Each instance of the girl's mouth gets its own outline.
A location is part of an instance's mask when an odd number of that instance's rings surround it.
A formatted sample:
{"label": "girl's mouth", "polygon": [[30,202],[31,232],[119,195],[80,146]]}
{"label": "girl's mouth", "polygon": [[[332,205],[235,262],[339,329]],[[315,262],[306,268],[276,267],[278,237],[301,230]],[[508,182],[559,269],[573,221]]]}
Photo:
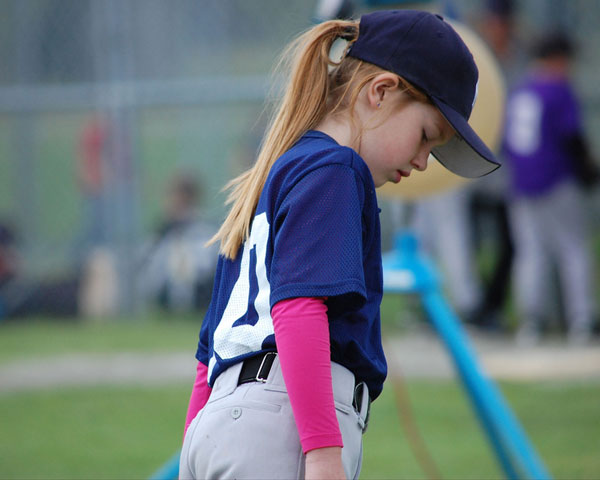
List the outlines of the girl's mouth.
{"label": "girl's mouth", "polygon": [[396,177],[394,181],[394,183],[399,183],[403,176],[404,177],[409,177],[411,172],[409,171],[401,170],[397,170],[396,173]]}

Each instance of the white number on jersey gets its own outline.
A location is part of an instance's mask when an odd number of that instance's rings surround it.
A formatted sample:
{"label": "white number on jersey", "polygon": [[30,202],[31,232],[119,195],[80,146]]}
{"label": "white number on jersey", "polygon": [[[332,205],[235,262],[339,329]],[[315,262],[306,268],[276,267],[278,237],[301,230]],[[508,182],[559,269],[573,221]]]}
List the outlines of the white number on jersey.
{"label": "white number on jersey", "polygon": [[509,103],[507,111],[508,118],[507,137],[507,142],[509,146],[515,153],[523,155],[530,154],[537,150],[540,144],[541,132],[541,127],[542,105],[539,98],[534,94],[527,92],[523,92],[515,95]]}
{"label": "white number on jersey", "polygon": [[[214,352],[224,359],[231,359],[252,352],[260,350],[263,342],[266,337],[274,333],[272,319],[270,313],[270,285],[267,278],[265,261],[267,245],[269,234],[269,226],[265,212],[254,218],[251,230],[250,236],[244,244],[239,277],[234,286],[220,322],[214,333]],[[258,319],[255,325],[243,324],[234,326],[235,322],[247,313],[250,297],[250,275],[255,275],[258,287],[258,292],[254,301],[254,307],[258,315]],[[256,259],[255,271],[250,272],[250,254],[255,247]],[[215,365],[216,359],[214,355],[209,362],[209,379]]]}

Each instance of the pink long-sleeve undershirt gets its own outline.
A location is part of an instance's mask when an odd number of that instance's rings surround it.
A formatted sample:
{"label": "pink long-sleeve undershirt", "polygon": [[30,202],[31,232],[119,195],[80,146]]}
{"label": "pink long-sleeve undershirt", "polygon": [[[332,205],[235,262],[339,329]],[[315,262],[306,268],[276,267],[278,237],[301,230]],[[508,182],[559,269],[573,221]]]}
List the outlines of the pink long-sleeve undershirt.
{"label": "pink long-sleeve undershirt", "polygon": [[202,363],[198,362],[195,382],[192,391],[188,407],[185,424],[184,435],[190,424],[197,414],[204,406],[207,402],[212,389],[209,386],[207,382],[208,367]]}
{"label": "pink long-sleeve undershirt", "polygon": [[329,326],[326,306],[323,298],[295,298],[278,302],[271,311],[280,363],[304,453],[317,448],[343,446],[341,434],[336,416],[332,382]]}

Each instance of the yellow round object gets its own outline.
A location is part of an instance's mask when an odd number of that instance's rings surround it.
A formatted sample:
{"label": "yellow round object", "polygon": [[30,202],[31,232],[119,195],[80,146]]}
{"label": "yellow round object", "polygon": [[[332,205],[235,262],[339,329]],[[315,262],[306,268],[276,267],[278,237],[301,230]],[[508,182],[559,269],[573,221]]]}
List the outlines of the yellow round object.
{"label": "yellow round object", "polygon": [[[497,61],[489,48],[484,42],[472,29],[461,23],[449,21],[459,34],[473,55],[479,71],[478,95],[469,122],[471,126],[488,147],[492,150],[497,149],[500,139],[506,91],[501,71]],[[387,196],[393,196],[405,199],[414,199],[443,192],[469,181],[451,172],[441,165],[434,157],[430,155],[427,169],[423,172],[413,171],[410,178],[405,179],[399,184],[386,183],[378,191]]]}

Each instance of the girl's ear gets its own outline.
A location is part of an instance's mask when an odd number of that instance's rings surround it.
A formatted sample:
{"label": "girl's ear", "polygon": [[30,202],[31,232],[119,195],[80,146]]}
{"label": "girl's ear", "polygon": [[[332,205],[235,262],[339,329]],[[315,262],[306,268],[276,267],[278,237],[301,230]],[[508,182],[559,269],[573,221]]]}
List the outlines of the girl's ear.
{"label": "girl's ear", "polygon": [[397,90],[400,82],[399,81],[398,76],[390,72],[385,72],[378,75],[368,84],[367,95],[367,99],[370,106],[374,108],[379,108],[386,97],[392,90]]}

